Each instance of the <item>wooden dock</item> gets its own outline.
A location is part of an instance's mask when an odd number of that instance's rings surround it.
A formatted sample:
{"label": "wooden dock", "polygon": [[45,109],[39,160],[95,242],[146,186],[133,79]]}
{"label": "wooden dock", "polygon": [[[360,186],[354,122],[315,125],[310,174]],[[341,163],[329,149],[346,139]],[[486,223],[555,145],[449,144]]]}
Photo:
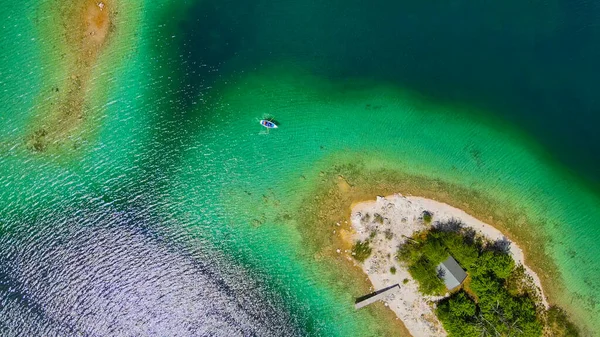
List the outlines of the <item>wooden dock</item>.
{"label": "wooden dock", "polygon": [[356,300],[355,307],[356,310],[380,300],[384,299],[386,296],[391,294],[401,288],[398,283],[389,287],[381,289],[377,291],[359,298]]}

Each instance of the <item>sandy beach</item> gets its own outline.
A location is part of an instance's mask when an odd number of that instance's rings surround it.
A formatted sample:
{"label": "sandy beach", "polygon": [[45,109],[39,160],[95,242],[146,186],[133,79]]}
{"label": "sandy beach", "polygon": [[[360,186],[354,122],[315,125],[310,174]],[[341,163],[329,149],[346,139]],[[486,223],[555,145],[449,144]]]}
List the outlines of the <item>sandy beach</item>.
{"label": "sandy beach", "polygon": [[[395,258],[399,246],[416,232],[423,230],[436,223],[451,220],[459,221],[466,227],[472,228],[479,234],[493,241],[508,240],[499,230],[473,217],[461,210],[447,204],[424,198],[397,194],[385,197],[377,197],[377,200],[357,203],[352,206],[351,226],[354,231],[352,235],[353,242],[371,237],[372,254],[360,265],[369,278],[373,286],[373,291],[396,284],[400,285],[399,289],[385,299],[385,305],[394,311],[414,337],[427,336],[446,336],[447,334],[434,313],[433,303],[443,297],[422,296],[418,291],[418,286],[409,273]],[[510,252],[517,265],[522,264],[540,292],[543,304],[548,308],[548,303],[543,293],[538,276],[525,264],[523,251],[514,242],[510,242]],[[422,217],[424,210],[432,214],[431,224],[426,224]]]}

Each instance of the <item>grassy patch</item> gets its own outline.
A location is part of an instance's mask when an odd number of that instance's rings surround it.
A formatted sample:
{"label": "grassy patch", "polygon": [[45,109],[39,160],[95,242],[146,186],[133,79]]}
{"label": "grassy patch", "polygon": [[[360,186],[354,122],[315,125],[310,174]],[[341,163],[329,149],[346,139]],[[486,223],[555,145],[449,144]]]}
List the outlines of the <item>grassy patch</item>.
{"label": "grassy patch", "polygon": [[362,262],[363,262],[371,255],[372,251],[371,246],[370,248],[368,239],[363,241],[357,241],[353,247],[352,250],[352,255],[357,261]]}

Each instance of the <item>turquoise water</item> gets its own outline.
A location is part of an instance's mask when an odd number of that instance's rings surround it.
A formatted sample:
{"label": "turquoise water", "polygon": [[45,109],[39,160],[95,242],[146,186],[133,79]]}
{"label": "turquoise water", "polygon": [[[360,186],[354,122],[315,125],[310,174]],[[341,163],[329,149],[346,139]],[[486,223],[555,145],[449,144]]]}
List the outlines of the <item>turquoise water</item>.
{"label": "turquoise water", "polygon": [[[597,40],[589,2],[568,6],[547,3],[480,5],[461,3],[433,6],[379,3],[375,6],[352,2],[282,2],[190,1],[183,3],[164,1],[122,3],[115,36],[96,66],[87,103],[93,113],[83,127],[89,130],[78,149],[65,148],[49,153],[34,153],[23,144],[46,91],[64,78],[62,61],[53,46],[62,39],[39,28],[55,21],[55,13],[39,10],[33,2],[6,5],[1,47],[0,64],[3,115],[0,119],[0,318],[7,335],[200,335],[381,335],[384,330],[370,311],[354,312],[351,305],[354,296],[343,284],[332,283],[328,265],[305,254],[298,210],[313,192],[320,173],[336,164],[354,163],[437,180],[476,192],[532,220],[529,230],[546,234],[543,245],[560,272],[558,280],[567,288],[555,298],[592,332],[598,332],[598,250],[600,205],[597,164],[600,142],[593,128],[595,103],[590,75],[597,67],[591,45]],[[267,115],[275,116],[281,127],[265,135],[257,120]]]}

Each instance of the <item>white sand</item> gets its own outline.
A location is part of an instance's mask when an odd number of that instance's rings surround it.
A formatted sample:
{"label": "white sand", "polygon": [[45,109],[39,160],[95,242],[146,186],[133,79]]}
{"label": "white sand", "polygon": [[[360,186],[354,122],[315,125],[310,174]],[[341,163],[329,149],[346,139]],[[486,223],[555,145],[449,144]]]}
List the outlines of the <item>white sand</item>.
{"label": "white sand", "polygon": [[[437,222],[445,222],[453,219],[461,222],[464,226],[473,228],[477,233],[486,237],[493,241],[503,239],[507,240],[502,233],[493,227],[474,218],[463,211],[446,204],[420,197],[404,196],[397,194],[387,197],[378,197],[376,201],[361,202],[353,206],[351,221],[354,232],[352,237],[353,241],[367,239],[374,230],[378,232],[371,242],[372,254],[361,266],[373,285],[373,291],[395,284],[400,284],[400,289],[387,297],[385,302],[396,314],[414,337],[429,336],[443,336],[447,335],[433,311],[433,302],[444,297],[423,296],[419,293],[416,282],[412,279],[407,269],[402,267],[395,258],[399,246],[403,243],[417,231],[428,228],[421,219],[424,210],[433,214],[431,225]],[[531,269],[524,265],[524,256],[522,250],[515,244],[511,242],[510,247],[510,253],[517,264],[523,264],[527,273],[532,277],[540,292],[543,303],[547,308],[548,304],[541,288],[539,278]],[[375,220],[374,213],[381,215],[384,220],[382,225]],[[392,274],[390,270],[391,266],[396,268],[396,273]],[[402,281],[406,279],[410,280],[405,285]],[[370,219],[365,219],[366,214],[370,214]]]}

